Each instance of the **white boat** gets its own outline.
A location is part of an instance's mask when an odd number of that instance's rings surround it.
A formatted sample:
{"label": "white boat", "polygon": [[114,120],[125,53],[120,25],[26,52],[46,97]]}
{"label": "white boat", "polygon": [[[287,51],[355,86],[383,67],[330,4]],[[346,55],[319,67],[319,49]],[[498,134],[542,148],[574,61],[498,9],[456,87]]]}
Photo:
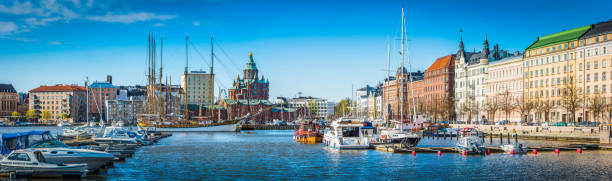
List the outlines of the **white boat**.
{"label": "white boat", "polygon": [[502,150],[504,150],[506,153],[521,154],[527,153],[528,149],[528,147],[524,146],[521,144],[505,144],[507,145],[502,145],[500,146]]}
{"label": "white boat", "polygon": [[371,124],[371,123],[359,118],[340,118],[340,119],[333,121],[329,126],[328,130],[325,132],[323,142],[327,147],[335,149],[366,149],[370,148],[370,142],[376,139],[376,135],[374,135],[374,129]]}
{"label": "white boat", "polygon": [[142,143],[136,137],[132,137],[128,134],[128,130],[122,127],[110,126],[112,127],[106,127],[102,136],[97,136],[93,138],[94,141],[99,144],[133,144],[138,145]]}
{"label": "white boat", "polygon": [[18,174],[25,174],[30,175],[34,177],[75,176],[82,177],[86,176],[87,172],[87,164],[74,164],[54,163],[48,162],[42,152],[38,150],[32,149],[25,149],[21,150],[17,150],[13,151],[7,156],[3,158],[0,162],[0,171]]}
{"label": "white boat", "polygon": [[484,154],[486,150],[484,146],[484,140],[477,135],[477,131],[473,129],[465,129],[461,131],[461,134],[457,141],[456,146],[457,151],[461,152],[465,152],[467,154]]}
{"label": "white boat", "polygon": [[406,127],[402,125],[399,125],[403,123],[394,124],[396,125],[396,127],[383,129],[379,129],[381,141],[385,143],[391,143],[398,144],[400,143],[408,147],[412,147],[416,146],[422,137],[422,133],[410,131],[411,129],[412,128],[406,126]]}
{"label": "white boat", "polygon": [[115,158],[112,154],[104,152],[86,149],[70,148],[68,146],[52,137],[49,131],[30,131],[30,132],[3,134],[2,154],[5,154],[13,150],[30,148],[38,150],[45,156],[46,160],[50,162],[75,164],[80,163],[88,164],[89,172],[97,172],[101,167],[110,162]]}

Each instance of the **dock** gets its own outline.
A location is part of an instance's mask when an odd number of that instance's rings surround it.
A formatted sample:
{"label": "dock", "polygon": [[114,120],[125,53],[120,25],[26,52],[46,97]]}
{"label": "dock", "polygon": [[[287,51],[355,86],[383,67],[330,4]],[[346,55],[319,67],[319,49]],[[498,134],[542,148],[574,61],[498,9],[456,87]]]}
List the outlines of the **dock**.
{"label": "dock", "polygon": [[[373,147],[374,150],[395,153],[410,153],[414,152],[421,153],[439,153],[437,152],[446,153],[455,153],[459,154],[460,152],[454,147],[412,147],[408,148],[402,147],[398,144],[384,144],[378,145]],[[593,144],[589,145],[581,144],[572,144],[563,146],[555,147],[528,147],[528,151],[530,152],[537,149],[537,152],[554,152],[555,150],[564,151],[577,151],[578,149],[585,150],[597,150],[601,149],[599,145]],[[492,153],[504,153],[504,151],[499,147],[484,147]],[[612,149],[611,147],[607,149]]]}

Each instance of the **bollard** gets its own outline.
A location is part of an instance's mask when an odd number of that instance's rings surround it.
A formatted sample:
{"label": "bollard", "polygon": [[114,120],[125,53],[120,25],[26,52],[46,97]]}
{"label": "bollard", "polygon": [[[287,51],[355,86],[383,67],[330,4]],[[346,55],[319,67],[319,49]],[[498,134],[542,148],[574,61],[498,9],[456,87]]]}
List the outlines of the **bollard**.
{"label": "bollard", "polygon": [[556,153],[554,154],[559,154],[560,152],[560,151],[557,147],[554,152]]}
{"label": "bollard", "polygon": [[510,144],[510,133],[507,133],[507,143]]}
{"label": "bollard", "polygon": [[437,152],[438,157],[439,156],[443,155],[442,154],[442,153],[439,149]]}
{"label": "bollard", "polygon": [[582,149],[580,148],[578,148],[577,151],[578,154],[581,154],[582,153]]}
{"label": "bollard", "polygon": [[500,131],[499,138],[500,136],[500,145],[503,145],[503,135]]}
{"label": "bollard", "polygon": [[518,144],[518,134],[513,135],[515,136],[515,143]]}
{"label": "bollard", "polygon": [[416,156],[416,151],[412,151],[412,156]]}
{"label": "bollard", "polygon": [[492,133],[489,134],[490,138],[490,144],[492,144]]}
{"label": "bollard", "polygon": [[532,150],[532,154],[535,155],[537,155],[537,149],[533,149],[535,150]]}

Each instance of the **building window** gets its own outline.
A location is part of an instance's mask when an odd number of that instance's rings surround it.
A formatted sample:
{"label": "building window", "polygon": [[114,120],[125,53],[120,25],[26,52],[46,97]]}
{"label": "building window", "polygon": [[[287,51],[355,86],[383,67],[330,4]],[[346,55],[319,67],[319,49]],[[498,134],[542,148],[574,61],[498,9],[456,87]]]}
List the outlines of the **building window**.
{"label": "building window", "polygon": [[574,48],[574,42],[571,42],[571,48]]}
{"label": "building window", "polygon": [[606,85],[604,85],[606,84],[602,85],[602,93],[605,93],[606,91]]}
{"label": "building window", "polygon": [[598,61],[594,61],[594,69],[598,69]]}
{"label": "building window", "polygon": [[586,82],[590,82],[590,74],[587,74],[586,77]]}
{"label": "building window", "polygon": [[583,69],[583,64],[581,62],[579,65],[579,70],[582,71]]}
{"label": "building window", "polygon": [[567,43],[566,45],[565,43],[564,48],[567,49],[568,47]]}
{"label": "building window", "polygon": [[606,72],[602,72],[602,80],[605,81],[606,79]]}
{"label": "building window", "polygon": [[598,81],[598,73],[594,73],[594,81]]}

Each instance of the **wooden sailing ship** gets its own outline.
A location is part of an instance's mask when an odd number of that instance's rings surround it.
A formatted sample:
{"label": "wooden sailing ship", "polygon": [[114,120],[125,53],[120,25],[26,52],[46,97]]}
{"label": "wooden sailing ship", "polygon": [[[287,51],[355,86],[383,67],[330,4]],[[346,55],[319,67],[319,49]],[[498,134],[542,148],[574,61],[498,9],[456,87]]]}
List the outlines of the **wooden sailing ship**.
{"label": "wooden sailing ship", "polygon": [[[190,132],[188,131],[203,132],[209,131],[218,132],[232,132],[237,130],[238,126],[242,121],[258,115],[267,110],[261,110],[254,114],[250,114],[231,120],[222,120],[219,113],[215,118],[214,101],[214,62],[213,39],[211,35],[211,37],[210,88],[209,92],[210,96],[209,108],[207,116],[202,115],[202,99],[200,99],[198,107],[198,116],[189,116],[187,93],[189,86],[186,82],[180,91],[173,91],[167,80],[165,86],[162,83],[163,66],[161,65],[163,61],[163,37],[161,40],[159,74],[157,76],[157,66],[156,39],[149,33],[148,40],[148,46],[147,63],[148,67],[146,100],[143,106],[142,114],[137,115],[138,125],[140,129],[152,130],[168,132],[176,131],[181,132]],[[189,37],[186,37],[186,57],[185,76],[188,76],[188,47]],[[180,99],[183,99],[183,115],[180,114]],[[165,88],[165,95],[162,88]]]}

